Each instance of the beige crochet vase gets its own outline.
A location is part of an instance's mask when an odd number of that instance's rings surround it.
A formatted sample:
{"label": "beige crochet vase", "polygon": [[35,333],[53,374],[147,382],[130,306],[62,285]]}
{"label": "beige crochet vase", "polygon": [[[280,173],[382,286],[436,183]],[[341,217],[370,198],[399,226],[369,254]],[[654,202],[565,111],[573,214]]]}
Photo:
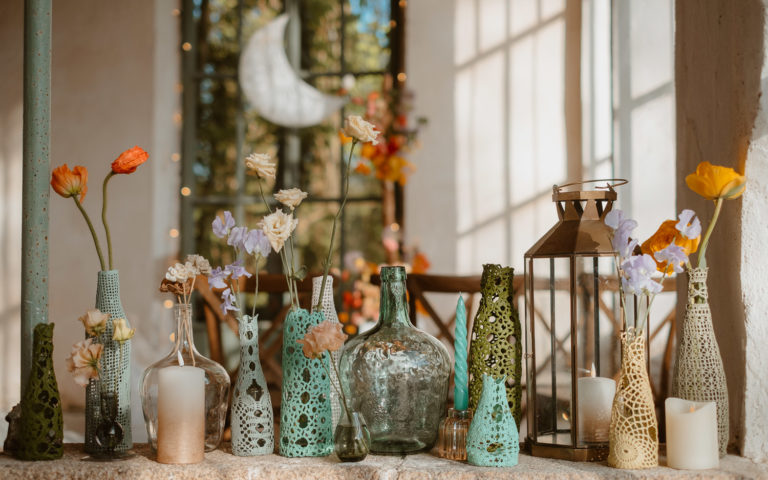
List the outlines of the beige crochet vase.
{"label": "beige crochet vase", "polygon": [[653,399],[646,367],[645,338],[631,327],[621,334],[622,352],[621,369],[612,408],[609,438],[609,452],[608,463],[615,468],[628,469],[640,469],[656,467],[658,463],[658,427]]}

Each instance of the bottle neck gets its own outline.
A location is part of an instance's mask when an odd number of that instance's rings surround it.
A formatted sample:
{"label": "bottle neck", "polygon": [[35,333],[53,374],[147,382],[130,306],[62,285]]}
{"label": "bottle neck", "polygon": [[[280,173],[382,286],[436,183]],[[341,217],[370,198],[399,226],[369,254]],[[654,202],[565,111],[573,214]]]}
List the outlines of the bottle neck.
{"label": "bottle neck", "polygon": [[380,312],[379,325],[384,326],[392,326],[399,325],[412,326],[408,314],[408,305],[406,299],[406,285],[404,279],[382,279],[380,299]]}
{"label": "bottle neck", "polygon": [[174,307],[174,316],[176,323],[176,328],[173,341],[175,342],[174,354],[179,351],[186,362],[186,357],[192,353],[196,354],[198,353],[195,347],[193,338],[192,317],[192,305],[180,303]]}

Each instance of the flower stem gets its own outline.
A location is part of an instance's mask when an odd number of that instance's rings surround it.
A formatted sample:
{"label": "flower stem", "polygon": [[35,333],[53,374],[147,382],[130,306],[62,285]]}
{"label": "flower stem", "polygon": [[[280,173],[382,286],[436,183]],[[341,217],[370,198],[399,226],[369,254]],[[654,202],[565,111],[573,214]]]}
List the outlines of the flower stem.
{"label": "flower stem", "polygon": [[259,284],[259,261],[261,257],[259,253],[255,257],[255,270],[254,274],[255,280],[255,286],[253,304],[252,313],[252,317],[255,317],[256,313],[256,305],[258,296]]}
{"label": "flower stem", "polygon": [[701,246],[699,250],[698,263],[698,268],[706,268],[706,259],[705,255],[709,240],[719,216],[721,209],[723,201],[722,196],[716,200],[714,213],[704,237],[702,241]]}
{"label": "flower stem", "polygon": [[[347,401],[343,389],[340,384],[337,386],[330,382],[340,395],[342,402],[343,406],[350,421],[352,420],[351,412],[349,409]],[[332,366],[336,374],[336,378],[340,379],[339,373],[332,356],[329,350],[328,352],[329,362]],[[321,361],[322,364],[328,374],[329,380],[331,379],[331,375],[327,368],[325,367],[325,363]]]}
{"label": "flower stem", "polygon": [[102,216],[102,221],[105,229],[108,251],[108,255],[109,269],[112,270],[113,268],[113,260],[111,238],[110,230],[108,224],[106,215],[107,211],[107,198],[108,200],[107,191],[107,186],[110,179],[115,175],[114,172],[110,172],[105,178],[103,185],[103,193]]}
{"label": "flower stem", "polygon": [[344,172],[344,189],[341,203],[338,211],[333,221],[328,254],[324,266],[324,271],[318,298],[317,305],[315,305],[315,309],[319,310],[321,306],[324,294],[326,283],[330,267],[334,244],[335,235],[338,221],[341,216],[348,196],[351,159],[358,140],[353,140]]}
{"label": "flower stem", "polygon": [[272,210],[269,204],[266,199],[264,194],[261,180],[259,178],[258,183],[259,187],[261,196],[262,199],[270,214],[271,212],[272,214]]}
{"label": "flower stem", "polygon": [[105,271],[106,269],[105,263],[102,251],[100,245],[99,241],[92,223],[87,213],[76,196],[72,196],[73,200],[83,216],[89,228],[93,238],[94,243],[96,248],[100,263],[101,271]]}

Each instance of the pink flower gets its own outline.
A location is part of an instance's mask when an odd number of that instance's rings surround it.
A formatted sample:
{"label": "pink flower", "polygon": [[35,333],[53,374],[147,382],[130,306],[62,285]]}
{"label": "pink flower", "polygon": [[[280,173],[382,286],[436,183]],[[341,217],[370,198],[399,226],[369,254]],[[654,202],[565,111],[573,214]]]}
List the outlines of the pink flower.
{"label": "pink flower", "polygon": [[68,371],[72,373],[75,381],[78,385],[86,387],[91,379],[99,379],[99,363],[103,350],[103,344],[92,344],[93,338],[89,338],[73,345],[70,355],[66,360]]}
{"label": "pink flower", "polygon": [[343,333],[341,324],[327,320],[319,324],[310,328],[303,339],[296,341],[303,345],[302,350],[303,354],[308,358],[320,358],[327,351],[331,352],[340,349],[347,338],[347,335]]}

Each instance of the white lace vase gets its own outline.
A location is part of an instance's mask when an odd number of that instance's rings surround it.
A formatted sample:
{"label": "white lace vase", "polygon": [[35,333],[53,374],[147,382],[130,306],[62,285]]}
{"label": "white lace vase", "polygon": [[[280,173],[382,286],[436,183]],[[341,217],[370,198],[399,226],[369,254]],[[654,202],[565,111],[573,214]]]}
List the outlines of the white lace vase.
{"label": "white lace vase", "polygon": [[[339,367],[341,349],[330,353],[331,359],[337,367],[330,370],[332,387],[331,392],[332,426],[335,432],[341,413],[341,400],[339,396],[340,383],[335,370]],[[329,320],[333,322],[339,323],[337,312],[335,307],[333,289],[333,278],[329,275],[326,281],[326,285],[321,304],[321,310],[324,315],[325,320]],[[313,312],[315,310],[315,305],[317,305],[323,276],[313,277],[312,299],[311,303]]]}
{"label": "white lace vase", "polygon": [[707,277],[707,269],[696,268],[688,272],[688,298],[682,333],[677,351],[676,372],[673,390],[673,395],[683,399],[698,402],[716,402],[717,413],[720,457],[725,456],[729,437],[729,412],[727,383],[719,347],[714,333],[706,283]]}
{"label": "white lace vase", "polygon": [[231,442],[232,454],[239,456],[251,456],[272,454],[274,450],[274,434],[273,411],[269,392],[259,359],[258,332],[258,318],[244,315],[239,325],[240,345],[240,362],[237,380],[233,394],[231,413],[231,429],[232,437]]}

